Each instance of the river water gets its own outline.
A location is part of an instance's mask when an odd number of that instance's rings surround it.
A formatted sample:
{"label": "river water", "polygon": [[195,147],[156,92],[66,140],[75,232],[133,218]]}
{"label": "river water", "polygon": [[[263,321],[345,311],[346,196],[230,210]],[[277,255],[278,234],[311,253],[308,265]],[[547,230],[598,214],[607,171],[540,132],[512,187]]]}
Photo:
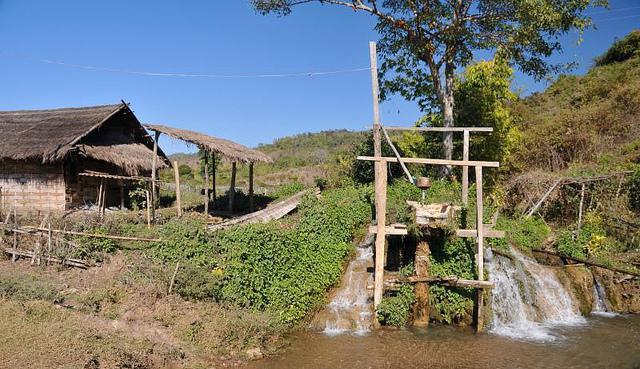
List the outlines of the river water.
{"label": "river water", "polygon": [[408,369],[417,368],[471,368],[475,369],[502,368],[508,369],[525,368],[565,369],[570,368],[604,368],[635,369],[640,368],[640,316],[619,315],[612,317],[593,316],[586,319],[585,323],[578,326],[559,327],[551,332],[557,339],[550,341],[525,341],[490,333],[475,334],[471,328],[431,327],[427,329],[387,330],[376,331],[364,336],[351,334],[336,336],[330,336],[320,333],[305,332],[291,337],[291,344],[281,355],[252,362],[248,368],[298,369],[303,368],[344,368],[361,369],[396,368]]}

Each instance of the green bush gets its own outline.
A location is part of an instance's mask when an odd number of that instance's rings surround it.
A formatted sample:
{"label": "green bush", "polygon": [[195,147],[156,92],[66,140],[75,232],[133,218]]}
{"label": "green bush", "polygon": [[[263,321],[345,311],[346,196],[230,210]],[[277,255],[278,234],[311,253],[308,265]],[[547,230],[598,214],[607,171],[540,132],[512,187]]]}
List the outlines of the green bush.
{"label": "green bush", "polygon": [[154,256],[165,262],[172,262],[188,260],[195,265],[206,267],[214,267],[216,264],[216,260],[213,250],[213,246],[206,232],[204,223],[198,220],[183,218],[173,218],[160,229],[160,236],[163,241],[155,242],[152,246]]}
{"label": "green bush", "polygon": [[403,285],[397,293],[393,296],[385,297],[380,303],[377,308],[377,317],[379,322],[384,325],[402,327],[408,323],[411,311],[411,306],[415,300],[415,296],[412,285]]}
{"label": "green bush", "polygon": [[640,31],[634,30],[622,39],[617,41],[602,55],[596,58],[595,61],[597,66],[601,66],[627,60],[640,55]]}
{"label": "green bush", "polygon": [[299,207],[299,221],[296,225],[279,222],[241,226],[218,233],[215,239],[216,249],[221,256],[221,268],[223,276],[222,298],[239,305],[276,312],[283,323],[293,323],[298,321],[323,302],[326,290],[339,281],[345,259],[352,251],[352,236],[369,218],[370,206],[366,199],[365,189],[351,187],[326,191],[320,199],[310,195],[304,198]]}
{"label": "green bush", "polygon": [[182,297],[188,300],[212,300],[216,301],[220,300],[221,289],[222,285],[221,281],[222,273],[220,269],[211,269],[189,263],[180,265],[174,283],[173,290]]}
{"label": "green bush", "polygon": [[510,244],[523,249],[534,249],[541,248],[546,239],[550,236],[551,230],[544,220],[538,217],[522,217],[518,218],[500,217],[497,222],[496,229],[506,231],[506,239],[490,238],[488,242],[490,246],[507,250]]}
{"label": "green bush", "polygon": [[628,182],[629,204],[630,208],[636,211],[640,211],[640,170],[636,170],[630,177]]}
{"label": "green bush", "polygon": [[[116,240],[94,237],[80,237],[76,243],[80,246],[73,251],[72,257],[84,259],[88,258],[100,261],[102,260],[105,253],[113,253],[117,248]],[[85,232],[102,235],[109,235],[109,230],[107,226],[100,226],[87,230]]]}

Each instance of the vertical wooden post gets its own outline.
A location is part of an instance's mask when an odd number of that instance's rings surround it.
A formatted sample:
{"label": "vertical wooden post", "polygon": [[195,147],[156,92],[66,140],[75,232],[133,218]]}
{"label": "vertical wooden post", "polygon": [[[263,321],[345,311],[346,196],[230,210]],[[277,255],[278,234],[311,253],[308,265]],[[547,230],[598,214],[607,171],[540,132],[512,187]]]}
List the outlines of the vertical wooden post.
{"label": "vertical wooden post", "polygon": [[156,184],[157,176],[157,169],[158,147],[158,142],[160,135],[160,131],[154,131],[154,144],[153,148],[152,169],[151,204],[151,216],[155,221],[155,209],[157,193],[157,182]]}
{"label": "vertical wooden post", "polygon": [[124,210],[125,208],[125,204],[124,187],[124,182],[121,182],[120,189],[120,210]]}
{"label": "vertical wooden post", "polygon": [[385,255],[386,231],[385,227],[386,219],[387,178],[387,162],[384,160],[375,161],[375,194],[376,216],[377,221],[375,247],[375,255],[374,308],[379,305],[383,296]]}
{"label": "vertical wooden post", "polygon": [[228,203],[228,209],[230,214],[233,214],[234,208],[235,187],[236,177],[236,173],[237,169],[236,162],[232,162],[232,170],[231,175],[230,186],[228,196],[229,196]]}
{"label": "vertical wooden post", "polygon": [[254,164],[252,161],[249,165],[249,208],[250,212],[254,212]]}
{"label": "vertical wooden post", "polygon": [[216,166],[216,157],[215,152],[212,152],[212,175],[211,173],[212,181],[212,203],[213,209],[215,209],[216,199],[217,201],[216,182],[216,171],[217,173]]}
{"label": "vertical wooden post", "polygon": [[578,222],[577,227],[577,236],[579,236],[581,228],[582,222],[583,212],[583,208],[585,193],[585,183],[582,183],[581,190],[581,196],[579,206]]}
{"label": "vertical wooden post", "polygon": [[0,219],[1,221],[4,210],[4,200],[2,192],[2,188],[0,185]]}
{"label": "vertical wooden post", "polygon": [[[483,181],[482,166],[475,166],[476,186],[476,217],[477,239],[477,251],[476,260],[478,280],[484,280],[483,252],[484,242],[483,206]],[[483,304],[483,296],[484,290],[479,288],[476,291],[477,296],[476,303],[476,331],[480,332],[484,329]]]}
{"label": "vertical wooden post", "polygon": [[52,248],[52,229],[51,222],[48,222],[48,233],[47,252],[47,265],[49,265],[49,261],[51,256]]}
{"label": "vertical wooden post", "polygon": [[378,81],[377,58],[376,42],[371,41],[369,44],[370,54],[371,76],[372,92],[373,114],[373,130],[374,152],[375,157],[381,157],[381,147],[379,101],[379,86]]}
{"label": "vertical wooden post", "polygon": [[[413,325],[418,326],[425,327],[429,325],[429,312],[430,308],[429,303],[429,285],[425,282],[420,282],[415,284],[414,290],[416,298],[416,301],[413,307],[413,314],[414,318]],[[429,245],[425,240],[421,240],[417,245],[416,248],[414,264],[417,277],[429,277],[429,260],[430,250]]]}
{"label": "vertical wooden post", "polygon": [[[14,222],[13,243],[13,249],[17,251],[17,237],[18,221],[15,200],[14,201],[13,214]],[[12,260],[14,263],[17,259],[17,255],[14,251],[14,253],[12,256]]]}
{"label": "vertical wooden post", "polygon": [[[468,204],[469,175],[469,170],[468,166],[462,166],[462,200],[463,206],[467,206]],[[463,134],[463,161],[469,161],[469,131],[464,129]]]}
{"label": "vertical wooden post", "polygon": [[204,181],[203,185],[204,193],[204,214],[208,215],[209,211],[209,204],[208,185],[209,181],[208,168],[208,152],[204,150]]}
{"label": "vertical wooden post", "polygon": [[176,194],[177,214],[179,218],[182,214],[181,203],[181,191],[180,186],[179,169],[179,165],[178,161],[174,161],[174,175],[176,190]]}
{"label": "vertical wooden post", "polygon": [[103,186],[102,187],[102,202],[100,210],[100,215],[103,216],[105,215],[106,202],[107,186],[105,185]]}
{"label": "vertical wooden post", "polygon": [[98,188],[97,201],[97,205],[99,213],[100,212],[102,204],[102,198],[103,192],[104,180],[102,177],[100,180],[100,184]]}
{"label": "vertical wooden post", "polygon": [[151,209],[150,200],[151,200],[150,191],[146,190],[146,201],[147,219],[147,225],[149,230],[151,227],[151,214],[150,207]]}

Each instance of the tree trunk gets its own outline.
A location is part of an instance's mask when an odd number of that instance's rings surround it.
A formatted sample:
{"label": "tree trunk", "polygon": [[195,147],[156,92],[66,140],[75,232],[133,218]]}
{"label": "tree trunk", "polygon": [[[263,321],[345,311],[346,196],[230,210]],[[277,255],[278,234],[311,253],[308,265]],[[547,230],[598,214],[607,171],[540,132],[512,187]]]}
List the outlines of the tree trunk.
{"label": "tree trunk", "polygon": [[[454,127],[454,71],[455,73],[453,63],[447,62],[445,68],[445,84],[441,102],[442,108],[444,127]],[[453,146],[453,132],[443,132],[443,150],[444,158],[448,160],[452,160]],[[452,166],[444,166],[443,173],[446,176],[451,176]]]}

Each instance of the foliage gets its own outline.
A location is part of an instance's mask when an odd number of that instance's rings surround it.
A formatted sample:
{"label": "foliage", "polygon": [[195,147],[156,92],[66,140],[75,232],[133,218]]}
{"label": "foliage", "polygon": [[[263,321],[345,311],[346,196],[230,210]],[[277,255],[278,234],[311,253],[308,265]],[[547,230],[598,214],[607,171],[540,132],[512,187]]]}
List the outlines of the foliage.
{"label": "foliage", "polygon": [[584,222],[579,232],[571,229],[565,230],[560,233],[556,243],[557,250],[562,254],[572,257],[586,259],[584,258],[598,259],[602,258],[611,251],[615,250],[619,246],[615,239],[607,236],[607,232],[602,217],[598,214],[594,212],[587,212],[584,218]]}
{"label": "foliage", "polygon": [[327,191],[321,198],[305,197],[299,207],[299,223],[292,225],[283,223],[255,224],[235,228],[216,234],[216,247],[222,258],[221,263],[224,279],[222,290],[223,299],[242,306],[278,312],[281,322],[293,323],[301,319],[311,310],[317,307],[323,300],[326,289],[339,281],[345,257],[352,252],[351,239],[355,231],[369,219],[370,208],[362,189],[352,187]]}
{"label": "foliage", "polygon": [[185,178],[185,179],[189,178],[193,178],[193,171],[191,167],[189,165],[185,164],[180,164],[178,168],[179,174],[181,178]]}
{"label": "foliage", "polygon": [[275,191],[270,194],[270,197],[274,200],[283,199],[291,196],[303,190],[304,190],[304,185],[299,182],[293,182],[291,183],[284,184],[278,187]]}
{"label": "foliage", "polygon": [[188,260],[193,264],[204,267],[212,267],[216,265],[216,259],[213,250],[213,246],[205,230],[205,225],[201,221],[185,218],[174,218],[167,222],[160,230],[160,237],[163,241],[155,242],[152,246],[154,256],[165,262],[172,262]]}
{"label": "foliage", "polygon": [[222,270],[217,268],[211,269],[207,268],[188,262],[180,265],[174,283],[174,291],[187,300],[206,300],[219,301],[220,297]]}
{"label": "foliage", "polygon": [[461,126],[470,126],[493,127],[493,132],[489,135],[480,134],[471,136],[470,149],[470,157],[479,160],[499,161],[503,164],[509,161],[511,152],[517,144],[520,135],[508,106],[518,97],[510,90],[513,77],[513,70],[505,61],[498,59],[491,61],[484,61],[476,63],[467,67],[461,76],[456,88],[456,105],[457,123]]}
{"label": "foliage", "polygon": [[147,187],[145,182],[140,181],[135,188],[129,191],[128,195],[131,202],[131,206],[133,210],[137,210],[146,208],[146,195]]}
{"label": "foliage", "polygon": [[634,30],[622,39],[615,42],[606,52],[595,59],[596,66],[600,66],[625,61],[632,58],[640,56],[640,30]]}
{"label": "foliage", "polygon": [[640,168],[633,173],[629,179],[628,183],[629,203],[630,208],[636,211],[640,211]]}
{"label": "foliage", "polygon": [[627,163],[640,160],[640,137],[635,127],[640,114],[640,57],[634,57],[625,61],[593,67],[583,76],[560,76],[545,92],[534,94],[513,104],[513,114],[518,122],[522,137],[521,143],[513,154],[513,165],[520,170],[537,168],[556,171],[563,170],[577,164],[598,166],[607,171],[620,170]]}
{"label": "foliage", "polygon": [[527,217],[522,216],[518,218],[500,217],[497,222],[495,229],[505,231],[506,235],[505,239],[495,238],[487,239],[490,246],[507,250],[511,244],[522,249],[536,249],[541,248],[551,233],[550,227],[545,223],[543,219],[535,216]]}
{"label": "foliage", "polygon": [[407,324],[410,316],[411,306],[415,300],[415,295],[413,291],[413,287],[409,285],[403,285],[395,295],[386,297],[381,301],[377,308],[377,317],[379,322],[384,325],[391,326],[402,327]]}
{"label": "foliage", "polygon": [[[99,261],[102,260],[104,254],[113,252],[117,249],[117,245],[116,241],[112,239],[93,237],[79,237],[77,243],[79,247],[74,250],[72,257],[80,258],[82,259],[91,258]],[[87,231],[90,233],[102,235],[109,235],[109,228],[103,224],[101,226],[93,228]]]}
{"label": "foliage", "polygon": [[[363,184],[372,183],[374,180],[374,161],[353,160],[350,175],[355,183]],[[359,156],[374,156],[373,137],[370,133],[362,139],[355,147],[352,154],[354,157]],[[401,178],[405,175],[399,165],[388,165],[388,180],[391,181],[395,179]],[[381,150],[382,156],[393,157],[395,156],[389,145],[388,146],[385,141],[381,146]],[[407,156],[399,148],[400,156]]]}

